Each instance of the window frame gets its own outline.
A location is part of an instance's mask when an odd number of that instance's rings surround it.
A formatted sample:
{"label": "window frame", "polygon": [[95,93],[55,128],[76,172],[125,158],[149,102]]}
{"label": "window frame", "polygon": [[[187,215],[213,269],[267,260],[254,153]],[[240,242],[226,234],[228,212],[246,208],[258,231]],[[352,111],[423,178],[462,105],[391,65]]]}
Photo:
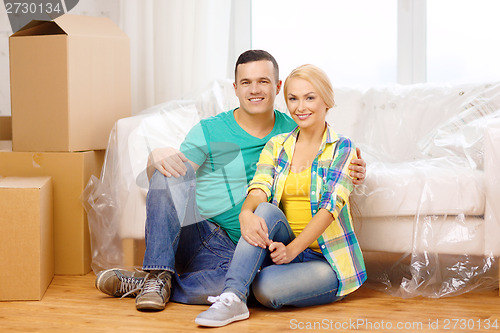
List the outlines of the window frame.
{"label": "window frame", "polygon": [[397,58],[397,82],[401,84],[409,84],[422,83],[427,81],[427,22],[426,18],[427,0],[398,0],[398,19],[397,36],[398,34],[397,47],[398,51]]}

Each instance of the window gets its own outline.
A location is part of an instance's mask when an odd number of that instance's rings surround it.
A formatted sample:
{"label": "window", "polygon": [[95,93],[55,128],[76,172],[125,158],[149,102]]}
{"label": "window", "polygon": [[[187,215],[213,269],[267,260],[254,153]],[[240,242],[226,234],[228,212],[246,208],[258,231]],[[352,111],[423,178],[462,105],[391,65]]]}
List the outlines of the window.
{"label": "window", "polygon": [[304,63],[312,63],[324,69],[329,75],[334,85],[367,86],[390,83],[445,82],[470,82],[500,80],[500,47],[500,21],[497,17],[500,12],[500,0],[490,0],[343,0],[252,0],[252,48],[261,48],[270,51],[280,63],[282,79],[295,67]]}
{"label": "window", "polygon": [[464,82],[496,80],[500,80],[500,21],[498,17],[500,10],[500,0],[433,0],[427,2],[427,75],[428,81],[453,81]]}
{"label": "window", "polygon": [[281,78],[285,78],[292,69],[305,63],[312,63],[324,69],[329,75],[334,85],[369,85],[396,82],[397,54],[397,0],[308,0],[252,0],[252,49],[266,49],[276,58],[280,66]]}

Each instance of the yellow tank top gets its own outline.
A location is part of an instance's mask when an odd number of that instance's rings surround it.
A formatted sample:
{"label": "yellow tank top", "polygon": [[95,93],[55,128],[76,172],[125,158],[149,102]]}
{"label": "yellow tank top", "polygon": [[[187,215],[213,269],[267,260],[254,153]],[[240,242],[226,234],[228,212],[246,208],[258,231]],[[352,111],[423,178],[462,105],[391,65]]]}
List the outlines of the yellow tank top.
{"label": "yellow tank top", "polygon": [[[311,170],[310,166],[309,168],[297,173],[290,171],[287,177],[284,188],[281,201],[281,206],[292,230],[297,237],[300,234],[312,218],[310,202]],[[321,253],[317,240],[316,240],[308,247],[317,252]]]}

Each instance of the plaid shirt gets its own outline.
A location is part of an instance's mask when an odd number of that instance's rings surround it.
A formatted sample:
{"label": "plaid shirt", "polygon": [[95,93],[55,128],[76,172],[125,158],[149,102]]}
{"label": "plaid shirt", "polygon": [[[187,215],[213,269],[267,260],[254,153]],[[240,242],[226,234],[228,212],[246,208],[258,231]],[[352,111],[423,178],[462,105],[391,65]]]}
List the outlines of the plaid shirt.
{"label": "plaid shirt", "polygon": [[[328,124],[319,152],[311,165],[311,182],[310,195],[311,215],[315,215],[319,209],[327,209],[333,216],[334,220],[317,240],[323,254],[336,273],[339,281],[338,296],[343,296],[356,290],[365,281],[367,276],[362,253],[353,229],[352,218],[350,212],[349,196],[354,187],[348,168],[351,160],[356,157],[355,147],[352,141],[345,137],[339,137]],[[255,188],[263,190],[274,205],[279,206],[286,179],[288,175],[296,141],[299,131],[298,126],[292,132],[278,135],[270,139],[261,153],[254,178],[249,185],[248,191]]]}

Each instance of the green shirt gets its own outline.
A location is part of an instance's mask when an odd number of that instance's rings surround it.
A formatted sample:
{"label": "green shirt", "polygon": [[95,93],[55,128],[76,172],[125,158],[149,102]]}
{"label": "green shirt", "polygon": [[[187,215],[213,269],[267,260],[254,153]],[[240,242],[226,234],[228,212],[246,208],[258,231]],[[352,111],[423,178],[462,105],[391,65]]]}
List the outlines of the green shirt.
{"label": "green shirt", "polygon": [[273,130],[265,137],[260,139],[249,134],[240,127],[234,117],[234,109],[203,120],[192,128],[181,145],[180,150],[189,160],[201,166],[196,172],[197,178],[197,204],[202,216],[219,225],[226,231],[233,242],[237,243],[241,235],[238,217],[245,197],[247,184],[254,176],[261,151],[269,139],[275,135],[291,131],[296,127],[296,123],[287,115],[275,110],[275,122]]}

